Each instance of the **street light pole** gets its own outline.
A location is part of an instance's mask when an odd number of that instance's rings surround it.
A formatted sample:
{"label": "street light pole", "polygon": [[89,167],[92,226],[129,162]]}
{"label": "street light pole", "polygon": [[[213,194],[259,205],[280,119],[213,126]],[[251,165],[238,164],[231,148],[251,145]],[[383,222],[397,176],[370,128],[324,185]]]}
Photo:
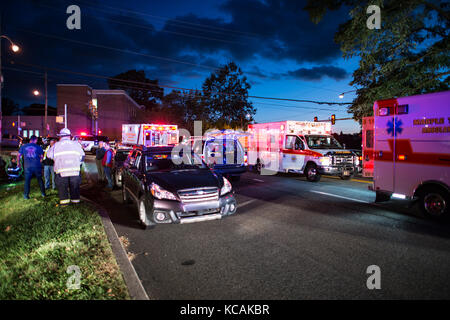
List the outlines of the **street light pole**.
{"label": "street light pole", "polygon": [[5,35],[1,35],[1,13],[0,16],[0,143],[2,140],[2,122],[3,118],[2,113],[2,93],[1,95],[3,84],[3,78],[1,66],[1,40],[2,38],[6,39],[10,42],[12,51],[15,52],[19,51],[20,48],[15,44],[13,42],[10,38]]}
{"label": "street light pole", "polygon": [[45,80],[45,109],[44,124],[45,128],[44,129],[45,135],[48,136],[49,135],[48,128],[47,116],[48,114],[48,104],[47,87],[47,69],[45,69],[45,76],[44,74]]}

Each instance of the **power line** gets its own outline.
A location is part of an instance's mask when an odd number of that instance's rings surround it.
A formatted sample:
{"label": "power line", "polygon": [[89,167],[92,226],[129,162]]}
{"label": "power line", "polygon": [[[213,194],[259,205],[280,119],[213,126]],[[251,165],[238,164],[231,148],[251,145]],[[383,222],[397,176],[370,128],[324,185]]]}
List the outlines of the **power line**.
{"label": "power line", "polygon": [[[87,45],[99,48],[117,51],[122,53],[126,53],[133,54],[166,61],[171,62],[194,66],[207,69],[216,71],[221,68],[216,67],[198,64],[176,59],[151,55],[143,53],[130,50],[117,48],[76,40],[70,39],[63,37],[54,35],[46,34],[24,29],[17,28],[18,30],[41,36],[76,43],[82,45]],[[262,78],[270,78],[259,73],[245,72],[245,74],[253,75]],[[332,89],[320,88],[309,85],[306,85],[317,89],[330,90]],[[299,101],[302,102],[308,102],[306,101]]]}
{"label": "power line", "polygon": [[[73,71],[63,69],[47,67],[31,64],[21,63],[17,63],[25,66],[56,71],[66,73],[81,75],[88,77],[100,78],[117,81],[148,86],[154,86],[158,87],[174,89],[188,91],[194,91],[198,89],[180,87],[172,86],[161,84],[155,84],[136,81],[119,79],[107,76],[100,75]],[[349,105],[353,103],[337,102],[313,101],[314,100],[298,99],[282,98],[246,95],[247,98],[259,99],[274,100],[284,101],[301,102],[305,102],[317,104],[338,105]],[[236,96],[243,97],[243,95],[211,91],[210,94],[215,94],[229,96]]]}
{"label": "power line", "polygon": [[[219,30],[222,32],[228,32],[237,33],[245,35],[251,35],[252,37],[256,36],[260,37],[264,36],[259,34],[248,32],[243,31],[224,28],[208,25],[200,24],[182,20],[173,20],[173,18],[166,17],[139,12],[121,8],[104,5],[102,6],[93,6],[89,3],[88,7],[91,6],[91,8],[105,12],[109,12],[101,8],[108,8],[115,11],[133,13],[131,14],[150,17],[157,19],[164,20],[167,24],[167,20],[170,23],[184,25],[189,25]],[[86,1],[77,0],[82,3],[86,3]]]}
{"label": "power line", "polygon": [[[139,24],[132,23],[115,20],[103,17],[96,15],[83,13],[83,14],[95,19],[107,21],[123,25],[131,26],[145,29],[150,30],[156,32],[160,32],[173,34],[187,37],[196,38],[213,41],[235,44],[243,45],[247,46],[249,44],[243,42],[228,40],[215,38],[204,36],[185,33],[181,32],[166,30],[157,30],[152,27]],[[56,10],[59,10],[53,7],[42,4],[36,4],[39,6]]]}
{"label": "power line", "polygon": [[164,60],[170,62],[174,62],[193,66],[210,69],[217,70],[218,68],[210,66],[202,65],[188,62],[175,59],[162,57],[143,53],[129,50],[106,46],[77,40],[70,39],[58,36],[40,33],[29,30],[22,29],[18,29],[18,30],[45,37],[57,39],[75,43],[83,45],[87,45],[104,49],[113,50],[124,53],[128,53],[147,57],[155,59]]}

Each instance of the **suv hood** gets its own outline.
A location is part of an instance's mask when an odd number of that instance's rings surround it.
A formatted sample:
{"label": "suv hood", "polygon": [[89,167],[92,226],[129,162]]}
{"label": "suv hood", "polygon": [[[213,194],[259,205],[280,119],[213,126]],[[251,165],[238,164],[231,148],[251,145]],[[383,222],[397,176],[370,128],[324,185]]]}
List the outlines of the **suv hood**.
{"label": "suv hood", "polygon": [[153,181],[168,191],[173,192],[183,189],[197,188],[204,187],[216,187],[220,189],[223,184],[222,178],[208,169],[192,169],[190,170],[183,170],[168,172],[155,172],[146,174],[148,178],[147,180],[150,185]]}

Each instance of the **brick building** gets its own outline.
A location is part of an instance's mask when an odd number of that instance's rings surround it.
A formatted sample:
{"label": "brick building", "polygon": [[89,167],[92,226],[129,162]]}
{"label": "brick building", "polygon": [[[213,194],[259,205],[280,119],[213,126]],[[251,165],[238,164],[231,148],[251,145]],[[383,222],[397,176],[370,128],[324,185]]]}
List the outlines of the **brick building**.
{"label": "brick building", "polygon": [[[45,135],[45,122],[44,116],[31,116],[23,115],[19,116],[16,115],[12,116],[2,116],[2,133],[6,138],[6,135],[15,135],[19,134],[25,137],[29,137],[33,135],[40,136]],[[47,120],[49,131],[49,136],[55,136],[57,132],[56,120],[56,116],[48,116]],[[20,134],[19,132],[19,118],[21,123]]]}
{"label": "brick building", "polygon": [[[84,132],[91,134],[98,132],[112,139],[121,139],[121,132],[122,124],[127,123],[132,123],[136,116],[137,111],[141,108],[124,90],[96,90],[87,85],[65,84],[57,84],[57,115],[64,115],[64,105],[67,104],[67,110],[68,114],[67,121],[67,125],[73,135],[80,134]],[[97,121],[94,121],[91,115],[91,110],[96,108],[98,116]],[[65,124],[57,124],[59,130]]]}

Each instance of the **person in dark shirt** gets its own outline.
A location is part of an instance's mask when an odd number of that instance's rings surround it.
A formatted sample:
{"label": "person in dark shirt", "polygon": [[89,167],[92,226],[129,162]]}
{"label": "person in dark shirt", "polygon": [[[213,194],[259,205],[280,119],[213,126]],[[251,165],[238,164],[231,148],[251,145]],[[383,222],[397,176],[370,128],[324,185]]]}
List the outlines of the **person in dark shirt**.
{"label": "person in dark shirt", "polygon": [[42,165],[41,163],[44,153],[43,149],[38,145],[36,144],[37,138],[34,134],[30,138],[30,143],[25,144],[20,147],[17,162],[20,163],[20,158],[23,157],[24,163],[25,178],[24,191],[24,199],[29,199],[30,185],[31,180],[34,175],[37,179],[41,192],[41,196],[45,197],[45,188],[44,183],[42,177]]}
{"label": "person in dark shirt", "polygon": [[114,151],[107,142],[104,144],[105,148],[105,154],[102,163],[106,178],[108,183],[106,188],[110,191],[112,191],[114,186],[112,178],[112,171],[114,155]]}
{"label": "person in dark shirt", "polygon": [[105,176],[104,169],[102,163],[102,161],[104,157],[106,151],[104,147],[104,143],[103,141],[99,141],[99,147],[96,151],[96,163],[98,174],[98,182],[102,182],[101,183],[105,181]]}
{"label": "person in dark shirt", "polygon": [[45,190],[46,189],[47,191],[50,187],[50,179],[51,181],[53,191],[56,187],[55,186],[55,176],[53,168],[54,162],[53,160],[47,157],[47,153],[50,148],[56,143],[56,140],[52,139],[51,139],[49,144],[46,149],[44,153],[44,157],[42,163],[44,166]]}

